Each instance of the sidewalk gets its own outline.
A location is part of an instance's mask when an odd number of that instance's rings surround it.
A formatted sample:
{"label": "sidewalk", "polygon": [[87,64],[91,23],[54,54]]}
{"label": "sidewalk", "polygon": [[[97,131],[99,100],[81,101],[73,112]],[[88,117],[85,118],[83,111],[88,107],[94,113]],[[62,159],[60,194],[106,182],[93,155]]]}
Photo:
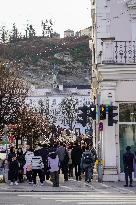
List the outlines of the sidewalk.
{"label": "sidewalk", "polygon": [[84,180],[80,181],[76,181],[75,179],[71,178],[68,181],[64,182],[63,177],[64,176],[60,175],[60,187],[52,187],[52,183],[49,180],[45,182],[43,186],[40,185],[39,180],[37,186],[32,185],[34,184],[29,184],[26,182],[20,184],[16,186],[17,185],[10,186],[9,183],[0,183],[0,192],[83,192],[110,193],[123,193],[123,194],[127,193],[136,194],[136,182],[133,183],[134,187],[124,187],[124,182],[106,182],[100,183],[96,180],[94,180],[90,183],[89,184],[84,182]]}

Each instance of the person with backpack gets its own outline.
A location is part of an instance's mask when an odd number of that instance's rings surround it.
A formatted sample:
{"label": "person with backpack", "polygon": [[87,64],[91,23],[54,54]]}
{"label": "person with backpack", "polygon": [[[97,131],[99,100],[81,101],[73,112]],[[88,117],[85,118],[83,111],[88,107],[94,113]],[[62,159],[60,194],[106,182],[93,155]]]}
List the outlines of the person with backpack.
{"label": "person with backpack", "polygon": [[57,156],[56,152],[51,152],[48,157],[48,165],[51,177],[51,181],[53,182],[53,187],[59,187],[59,167],[60,165],[58,155]]}
{"label": "person with backpack", "polygon": [[40,179],[41,186],[42,186],[45,178],[44,177],[44,173],[43,168],[44,170],[44,165],[42,159],[42,158],[39,154],[38,150],[35,150],[34,152],[34,156],[32,158],[32,177],[34,185],[36,185],[36,179],[37,173]]}
{"label": "person with backpack", "polygon": [[42,157],[42,159],[44,166],[44,174],[43,172],[44,176],[44,180],[45,182],[45,177],[46,175],[46,180],[49,180],[49,176],[48,165],[48,161],[47,157],[48,159],[49,149],[47,144],[43,144],[42,146],[41,144],[41,149],[37,150],[38,154],[38,155]]}
{"label": "person with backpack", "polygon": [[62,142],[60,142],[60,147],[57,148],[56,152],[59,158],[60,163],[60,167],[62,170],[63,175],[64,173],[64,181],[68,181],[68,165],[69,159],[68,152],[66,148],[66,145]]}
{"label": "person with backpack", "polygon": [[87,183],[91,182],[93,171],[94,162],[94,158],[92,153],[89,148],[89,146],[86,146],[86,149],[84,153],[83,151],[81,162],[81,168],[83,172],[84,170],[85,174],[85,182],[89,182]]}
{"label": "person with backpack", "polygon": [[93,171],[96,160],[98,159],[96,150],[93,146],[93,142],[91,141],[89,145],[89,149],[91,152],[93,156],[94,160],[92,172],[92,180],[93,178]]}

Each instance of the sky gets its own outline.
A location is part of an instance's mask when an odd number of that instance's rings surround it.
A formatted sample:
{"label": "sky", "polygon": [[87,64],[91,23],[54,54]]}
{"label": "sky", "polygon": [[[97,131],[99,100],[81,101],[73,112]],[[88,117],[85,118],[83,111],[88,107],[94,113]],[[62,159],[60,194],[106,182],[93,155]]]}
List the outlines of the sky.
{"label": "sky", "polygon": [[41,32],[41,21],[44,20],[52,18],[52,19],[54,23],[54,31],[55,31],[61,34],[61,38],[62,36],[63,38],[64,30],[71,29],[75,31],[78,31],[85,28],[90,26],[91,24],[91,9],[90,4],[91,6],[90,0],[0,0],[1,11],[0,12],[0,27],[4,25],[6,26],[6,28],[10,30],[12,27],[13,23],[16,23],[17,27],[21,30],[19,31],[25,30],[28,21],[30,23],[28,24],[33,24],[38,34],[42,33]]}

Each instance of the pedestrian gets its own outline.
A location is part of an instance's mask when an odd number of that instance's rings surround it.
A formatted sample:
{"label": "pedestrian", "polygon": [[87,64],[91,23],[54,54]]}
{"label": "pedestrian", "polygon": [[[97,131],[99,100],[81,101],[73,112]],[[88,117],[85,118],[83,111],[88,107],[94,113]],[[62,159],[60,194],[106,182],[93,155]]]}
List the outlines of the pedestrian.
{"label": "pedestrian", "polygon": [[134,170],[134,178],[136,178],[136,152],[135,150],[134,156],[134,160],[133,164]]}
{"label": "pedestrian", "polygon": [[129,177],[130,181],[129,187],[132,187],[132,175],[133,169],[134,155],[131,151],[131,147],[129,146],[127,146],[126,149],[126,151],[123,155],[123,162],[124,166],[125,180],[126,184],[123,186],[128,187],[128,179]]}
{"label": "pedestrian", "polygon": [[34,156],[32,158],[32,177],[34,185],[36,185],[36,180],[37,174],[38,174],[40,181],[42,187],[44,180],[44,173],[43,168],[44,170],[44,165],[42,159],[42,158],[39,154],[38,150],[37,149],[34,153]]}
{"label": "pedestrian", "polygon": [[56,152],[52,152],[49,154],[48,161],[48,165],[51,177],[51,181],[53,182],[53,187],[59,187],[59,167],[60,165],[58,155],[57,156]]}
{"label": "pedestrian", "polygon": [[73,165],[71,156],[72,148],[72,142],[68,147],[69,163],[68,161],[68,171],[69,177],[73,177]]}
{"label": "pedestrian", "polygon": [[34,154],[31,147],[29,146],[28,145],[27,150],[25,154],[25,161],[24,170],[24,174],[26,174],[27,179],[30,185],[32,182],[32,158],[34,155]]}
{"label": "pedestrian", "polygon": [[75,142],[73,148],[71,152],[72,163],[75,169],[75,172],[76,180],[81,180],[81,165],[80,167],[82,155],[82,150],[80,146],[79,147],[78,142]]}
{"label": "pedestrian", "polygon": [[85,181],[89,183],[90,182],[91,182],[93,171],[94,162],[94,158],[92,152],[90,150],[88,145],[87,144],[85,152],[83,152],[81,162],[81,168],[84,173],[85,171]]}
{"label": "pedestrian", "polygon": [[25,159],[22,148],[19,148],[17,152],[17,157],[19,168],[18,178],[20,183],[24,182],[23,181],[24,168],[23,170],[23,168],[25,164]]}
{"label": "pedestrian", "polygon": [[92,165],[93,165],[92,174],[92,180],[93,178],[93,171],[95,164],[96,160],[98,159],[96,150],[93,146],[93,142],[91,141],[89,145],[89,149],[91,152],[93,156],[94,162]]}
{"label": "pedestrian", "polygon": [[18,172],[19,168],[17,158],[15,151],[15,148],[13,147],[10,148],[10,153],[8,155],[9,172],[8,173],[9,180],[11,181],[10,185],[13,185],[15,182],[15,185],[18,185],[18,181],[17,183],[18,177]]}
{"label": "pedestrian", "polygon": [[49,149],[47,144],[43,144],[41,149],[39,149],[39,154],[42,158],[42,159],[44,166],[44,174],[43,172],[44,176],[44,180],[45,182],[45,177],[46,175],[46,180],[49,180],[49,176],[48,163],[48,159]]}
{"label": "pedestrian", "polygon": [[68,163],[69,159],[68,152],[64,143],[62,142],[60,142],[60,146],[56,151],[57,154],[59,158],[60,164],[61,170],[62,168],[62,172],[64,175],[64,181],[68,181]]}

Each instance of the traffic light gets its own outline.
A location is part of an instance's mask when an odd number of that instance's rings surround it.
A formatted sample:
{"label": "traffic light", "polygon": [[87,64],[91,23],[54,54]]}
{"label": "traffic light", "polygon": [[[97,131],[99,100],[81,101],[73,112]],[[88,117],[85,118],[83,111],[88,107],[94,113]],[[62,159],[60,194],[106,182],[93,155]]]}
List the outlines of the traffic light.
{"label": "traffic light", "polygon": [[105,120],[106,118],[106,105],[100,105],[100,120]]}
{"label": "traffic light", "polygon": [[114,113],[113,111],[118,109],[118,107],[116,106],[109,106],[108,109],[108,126],[113,126],[113,124],[118,122],[118,120],[115,120],[114,117],[118,115],[118,113]]}
{"label": "traffic light", "polygon": [[81,124],[82,124],[83,127],[85,127],[87,123],[87,117],[88,107],[84,105],[83,107],[79,107],[78,109],[80,112],[79,114],[78,112],[78,117],[77,122]]}
{"label": "traffic light", "polygon": [[89,110],[88,116],[92,118],[94,121],[96,118],[96,105],[90,105]]}

